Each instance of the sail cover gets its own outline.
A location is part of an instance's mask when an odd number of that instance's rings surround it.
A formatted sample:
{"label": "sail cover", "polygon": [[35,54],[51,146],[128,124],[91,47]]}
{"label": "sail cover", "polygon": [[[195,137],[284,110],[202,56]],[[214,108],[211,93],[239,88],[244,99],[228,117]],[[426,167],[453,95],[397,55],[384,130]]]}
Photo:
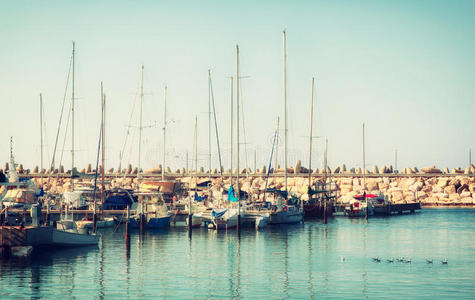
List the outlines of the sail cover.
{"label": "sail cover", "polygon": [[231,185],[228,191],[228,200],[233,202],[237,202],[238,200],[238,199],[235,195],[233,186]]}

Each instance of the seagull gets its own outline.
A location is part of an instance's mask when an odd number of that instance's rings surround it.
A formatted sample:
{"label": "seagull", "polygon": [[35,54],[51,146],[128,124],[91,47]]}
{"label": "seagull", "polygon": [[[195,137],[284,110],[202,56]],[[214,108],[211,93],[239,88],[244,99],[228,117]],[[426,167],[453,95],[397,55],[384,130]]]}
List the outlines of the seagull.
{"label": "seagull", "polygon": [[433,263],[433,259],[426,259],[426,260],[428,264],[432,264]]}
{"label": "seagull", "polygon": [[444,264],[448,264],[448,261],[445,257],[444,261],[443,259],[441,263]]}
{"label": "seagull", "polygon": [[394,258],[389,258],[391,259],[387,259],[388,264],[389,263],[393,263],[394,262]]}
{"label": "seagull", "polygon": [[375,257],[371,259],[373,259],[373,261],[377,262],[381,262],[381,259],[379,257]]}

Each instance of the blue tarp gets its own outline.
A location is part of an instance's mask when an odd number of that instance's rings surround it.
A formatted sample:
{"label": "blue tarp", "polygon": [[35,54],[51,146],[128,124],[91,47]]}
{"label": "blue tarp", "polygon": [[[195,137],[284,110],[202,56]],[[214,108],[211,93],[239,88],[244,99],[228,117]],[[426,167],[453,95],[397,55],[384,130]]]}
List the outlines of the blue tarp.
{"label": "blue tarp", "polygon": [[194,200],[197,201],[201,201],[205,200],[206,197],[204,196],[198,196],[197,192],[195,192],[194,196]]}
{"label": "blue tarp", "polygon": [[228,191],[228,200],[232,202],[237,202],[238,200],[238,199],[235,195],[233,186],[231,185]]}

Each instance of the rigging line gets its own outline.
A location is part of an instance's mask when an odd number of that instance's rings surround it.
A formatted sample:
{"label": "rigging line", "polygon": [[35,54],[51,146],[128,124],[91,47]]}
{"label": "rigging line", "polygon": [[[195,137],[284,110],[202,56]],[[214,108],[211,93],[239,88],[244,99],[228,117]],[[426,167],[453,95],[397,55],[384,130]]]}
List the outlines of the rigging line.
{"label": "rigging line", "polygon": [[129,120],[126,133],[126,136],[122,149],[121,153],[120,151],[119,169],[121,169],[122,162],[122,158],[123,158],[126,145],[128,140],[128,136],[130,135],[130,131],[131,125],[132,120],[135,109],[138,96],[138,92],[140,88],[140,82],[138,82],[133,104],[132,110],[129,117]]}
{"label": "rigging line", "polygon": [[243,96],[242,89],[242,85],[241,78],[238,78],[239,81],[240,79],[240,91],[241,109],[241,113],[242,123],[244,142],[245,161],[246,163],[246,176],[249,177],[248,170],[249,165],[248,162],[247,144],[246,135],[245,122],[244,115]]}
{"label": "rigging line", "polygon": [[[64,132],[64,136],[62,149],[60,158],[59,165],[63,164],[62,163],[62,162],[65,146],[67,136],[67,132],[69,127],[69,125],[71,114],[71,109],[68,110],[69,111],[67,120],[66,127]],[[70,107],[71,108],[71,104]]]}
{"label": "rigging line", "polygon": [[[66,83],[61,110],[60,118],[58,126],[55,140],[55,144],[52,157],[51,165],[51,169],[54,169],[55,158],[58,140],[59,138],[60,131],[62,120],[65,102],[68,89],[70,75],[71,73],[72,61],[72,57],[71,55],[70,61],[67,78]],[[48,177],[48,184],[50,179],[52,172],[51,171]]]}
{"label": "rigging line", "polygon": [[[48,165],[52,164],[51,163],[51,159],[49,155],[49,144],[50,143],[46,142],[46,152],[48,161]],[[46,121],[44,120],[43,119],[43,124],[45,140],[48,141],[46,125]],[[43,106],[42,113],[44,117],[44,108]]]}
{"label": "rigging line", "polygon": [[216,135],[218,152],[219,162],[220,170],[220,174],[222,178],[223,168],[221,155],[221,151],[220,147],[218,130],[217,123],[216,113],[214,97],[213,89],[212,84],[212,80],[210,77],[210,88],[211,96],[213,107],[214,118]]}
{"label": "rigging line", "polygon": [[[93,199],[94,206],[95,208],[96,202],[96,192],[97,184],[98,170],[99,158],[101,149],[102,135],[103,127],[102,122],[101,122],[99,139],[97,153],[96,165],[95,170],[94,182]],[[94,213],[96,213],[95,209],[94,209]],[[104,168],[104,166],[101,167]]]}
{"label": "rigging line", "polygon": [[274,134],[273,141],[273,142],[270,159],[269,158],[269,163],[266,178],[265,188],[264,191],[263,202],[265,202],[265,199],[267,191],[268,181],[270,173],[272,158],[274,151],[274,149],[276,141],[277,134],[278,130],[276,130]]}

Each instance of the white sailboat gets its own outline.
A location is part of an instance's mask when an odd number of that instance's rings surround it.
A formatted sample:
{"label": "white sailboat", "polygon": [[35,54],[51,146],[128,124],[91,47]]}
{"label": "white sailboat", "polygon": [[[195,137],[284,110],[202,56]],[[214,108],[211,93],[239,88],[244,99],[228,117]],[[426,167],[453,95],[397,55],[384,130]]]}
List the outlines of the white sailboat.
{"label": "white sailboat", "polygon": [[354,197],[345,207],[345,214],[349,217],[366,217],[366,220],[370,216],[374,214],[374,208],[371,201],[368,201],[368,198],[366,194],[366,183],[365,185],[366,177],[365,154],[365,134],[364,136],[365,131],[364,122],[363,125],[363,194]]}
{"label": "white sailboat", "polygon": [[[275,209],[271,210],[269,224],[289,224],[301,222],[303,218],[303,209],[293,205],[288,205],[287,200],[288,195],[287,174],[287,147],[288,143],[287,134],[287,82],[286,65],[286,33],[284,29],[283,34],[283,57],[284,89],[284,174],[285,190],[277,199]],[[285,199],[281,198],[285,196]]]}
{"label": "white sailboat", "polygon": [[[78,231],[78,228],[69,222],[73,220],[72,216],[71,219],[66,219],[61,221],[57,223],[57,228],[52,230],[52,242],[51,242],[53,246],[70,246],[93,245],[97,245],[101,236],[95,233],[91,234],[87,231],[84,230]],[[71,110],[72,118],[72,158],[71,181],[71,188],[74,192],[74,126],[74,78],[75,56],[75,44],[73,41],[72,62],[72,91],[71,104],[72,112]]]}

